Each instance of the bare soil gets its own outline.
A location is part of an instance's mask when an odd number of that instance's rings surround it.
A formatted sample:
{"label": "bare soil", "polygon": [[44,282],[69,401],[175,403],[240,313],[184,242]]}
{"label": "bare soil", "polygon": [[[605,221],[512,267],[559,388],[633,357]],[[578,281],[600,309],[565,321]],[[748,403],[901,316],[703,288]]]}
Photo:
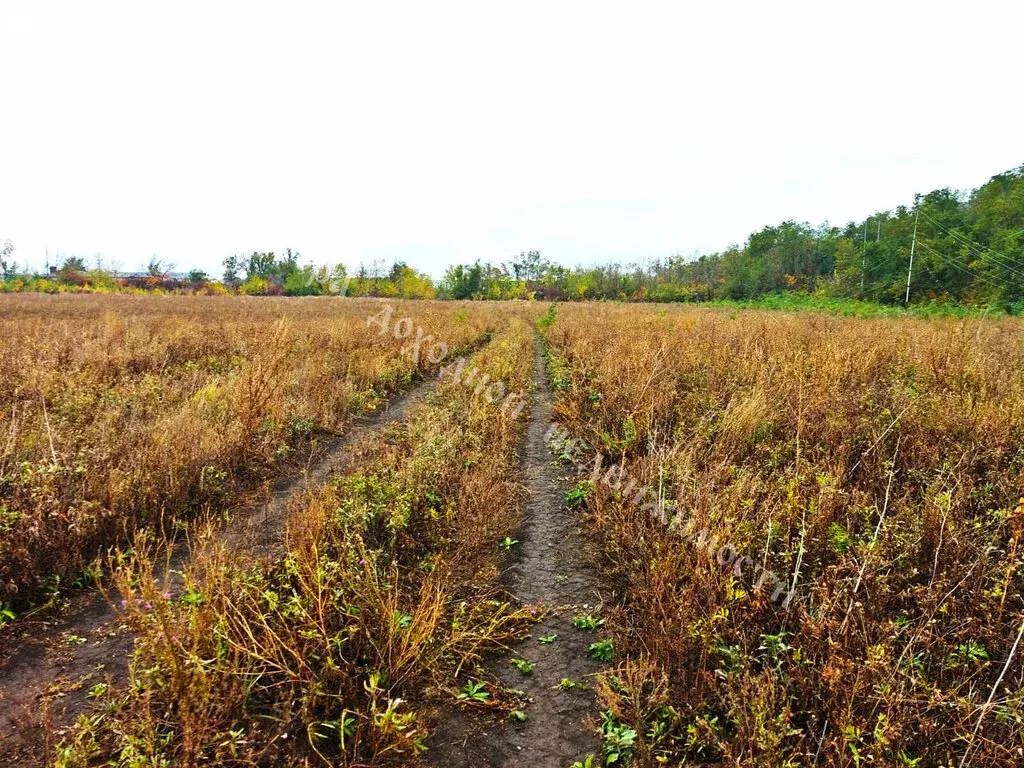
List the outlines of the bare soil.
{"label": "bare soil", "polygon": [[[602,665],[588,657],[589,645],[600,638],[596,633],[576,630],[571,621],[576,613],[600,615],[602,603],[598,576],[585,557],[581,519],[566,507],[565,494],[572,486],[563,469],[557,465],[548,441],[552,422],[552,395],[539,345],[535,368],[536,397],[521,451],[521,465],[529,495],[515,561],[505,574],[507,586],[521,603],[551,610],[526,638],[501,655],[487,660],[486,669],[507,687],[523,691],[529,701],[524,710],[529,718],[522,724],[483,715],[479,710],[452,709],[444,714],[430,741],[427,762],[439,768],[530,766],[534,768],[567,768],[590,753],[600,755],[600,746],[592,720],[595,710],[592,678]],[[509,661],[521,658],[536,664],[532,673],[524,676]],[[562,679],[572,680],[578,687],[562,691],[558,685]],[[540,644],[539,637],[557,635],[555,643]]]}
{"label": "bare soil", "polygon": [[[0,632],[0,765],[42,765],[67,727],[90,706],[89,690],[100,681],[113,685],[125,682],[134,641],[131,631],[121,623],[116,609],[95,589],[73,597],[58,616],[52,612],[41,619],[22,621]],[[353,464],[369,434],[383,428],[387,423],[406,420],[408,411],[432,392],[438,381],[432,376],[393,398],[383,409],[357,417],[342,436],[322,445],[302,474],[277,480],[258,500],[245,502],[234,511],[222,534],[230,549],[246,552],[247,556],[271,557],[279,550],[290,504]],[[193,555],[187,546],[179,546],[170,558],[171,582]]]}

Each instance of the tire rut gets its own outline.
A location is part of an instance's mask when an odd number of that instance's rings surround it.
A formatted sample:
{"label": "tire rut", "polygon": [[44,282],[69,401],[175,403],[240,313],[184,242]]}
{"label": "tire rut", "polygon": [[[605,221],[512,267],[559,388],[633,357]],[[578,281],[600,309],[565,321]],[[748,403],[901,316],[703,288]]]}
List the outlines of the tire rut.
{"label": "tire rut", "polygon": [[[527,722],[514,724],[506,721],[481,722],[469,712],[454,710],[448,713],[433,734],[426,761],[439,768],[530,766],[534,768],[566,768],[591,753],[600,754],[600,745],[590,721],[595,711],[593,677],[602,666],[588,657],[589,645],[598,639],[595,633],[576,630],[571,620],[576,613],[599,614],[602,603],[598,576],[585,557],[581,520],[565,506],[565,494],[572,485],[556,464],[549,443],[553,421],[553,398],[538,340],[535,361],[536,396],[521,450],[523,477],[529,493],[516,561],[505,573],[506,584],[521,603],[538,605],[551,610],[526,639],[514,644],[506,654],[489,660],[485,667],[507,687],[525,692]],[[531,673],[523,676],[510,661],[521,658],[536,665]],[[559,685],[566,678],[577,686],[563,691]],[[539,637],[557,635],[555,642],[540,644]]]}
{"label": "tire rut", "polygon": [[[51,730],[65,728],[90,707],[89,688],[100,682],[116,684],[125,681],[134,640],[130,631],[119,623],[117,612],[97,589],[72,598],[69,606],[61,615],[28,625],[19,636],[10,638],[0,663],[0,763],[20,766],[30,759],[42,765],[52,746],[48,741]],[[290,503],[352,466],[358,455],[358,448],[370,435],[392,422],[405,422],[411,409],[433,392],[438,382],[436,375],[430,375],[405,392],[392,398],[381,411],[356,417],[341,436],[325,443],[314,462],[300,474],[279,479],[270,485],[269,497],[257,502],[242,503],[224,527],[220,538],[231,551],[244,552],[247,557],[271,558],[281,552]],[[179,573],[195,555],[186,545],[177,547],[169,560],[169,582],[181,581]]]}

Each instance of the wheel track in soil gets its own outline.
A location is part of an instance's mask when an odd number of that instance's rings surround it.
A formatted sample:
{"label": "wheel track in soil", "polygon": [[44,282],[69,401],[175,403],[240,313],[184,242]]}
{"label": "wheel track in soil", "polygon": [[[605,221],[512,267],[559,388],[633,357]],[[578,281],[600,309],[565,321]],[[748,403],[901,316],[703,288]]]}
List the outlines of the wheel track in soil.
{"label": "wheel track in soil", "polygon": [[[50,729],[64,729],[91,706],[86,691],[97,682],[119,683],[125,681],[134,640],[132,633],[120,625],[116,611],[97,589],[72,598],[67,611],[27,628],[0,649],[0,765],[44,764],[51,749],[45,735]],[[388,402],[383,410],[355,417],[342,435],[327,442],[313,463],[300,474],[276,479],[264,501],[244,503],[234,511],[220,538],[233,551],[245,551],[248,557],[271,558],[280,551],[290,503],[352,466],[366,438],[394,422],[405,422],[411,409],[433,392],[439,380],[434,372]],[[171,582],[194,556],[187,546],[177,546],[170,560]],[[87,640],[79,646],[71,646],[65,638],[73,636]]]}
{"label": "wheel track in soil", "polygon": [[[529,637],[513,645],[508,652],[489,659],[484,665],[504,686],[523,691],[528,698],[525,724],[474,717],[472,712],[452,708],[444,714],[430,740],[425,762],[437,768],[510,768],[517,765],[535,768],[567,768],[590,753],[600,756],[600,744],[590,722],[596,711],[592,676],[601,670],[601,664],[588,658],[589,645],[599,638],[596,633],[577,630],[570,621],[577,612],[599,614],[602,601],[599,576],[584,556],[585,539],[580,518],[566,507],[565,494],[572,486],[556,463],[548,442],[553,421],[553,398],[538,338],[536,345],[534,380],[537,388],[530,421],[521,445],[521,467],[528,494],[517,559],[505,573],[506,584],[521,604],[541,604],[553,610],[533,628]],[[532,673],[524,677],[510,662],[514,657],[536,663]],[[563,677],[573,680],[581,687],[563,691],[558,688]],[[540,644],[538,637],[557,633],[558,639],[552,644]]]}

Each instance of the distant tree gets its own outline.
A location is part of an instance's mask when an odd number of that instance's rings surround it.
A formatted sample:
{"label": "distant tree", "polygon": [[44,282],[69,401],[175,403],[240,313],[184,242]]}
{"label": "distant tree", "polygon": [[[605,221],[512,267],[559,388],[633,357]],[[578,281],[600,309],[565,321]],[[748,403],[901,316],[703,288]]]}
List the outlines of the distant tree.
{"label": "distant tree", "polygon": [[165,262],[157,256],[153,254],[148,263],[146,269],[147,274],[151,277],[166,277],[168,273],[174,269],[174,264]]}
{"label": "distant tree", "polygon": [[845,238],[840,238],[835,249],[835,269],[834,274],[835,284],[842,294],[852,296],[858,294],[862,267],[861,253],[857,249],[852,240]]}
{"label": "distant tree", "polygon": [[393,265],[388,275],[387,279],[393,283],[398,284],[409,268],[407,266],[405,262],[400,261],[396,261]]}
{"label": "distant tree", "polygon": [[88,271],[84,258],[77,256],[71,256],[64,259],[57,274],[59,280],[66,282],[81,283],[85,281],[85,276]]}
{"label": "distant tree", "polygon": [[223,277],[224,284],[230,287],[234,288],[238,287],[241,283],[240,273],[243,268],[242,259],[236,255],[231,255],[224,259],[222,263],[224,268]]}
{"label": "distant tree", "polygon": [[443,283],[446,292],[451,298],[460,300],[476,298],[481,298],[483,294],[483,269],[479,261],[471,265],[457,265],[448,269]]}
{"label": "distant tree", "polygon": [[209,277],[205,271],[198,269],[192,269],[188,274],[188,280],[194,285],[200,285],[208,281]]}
{"label": "distant tree", "polygon": [[740,249],[732,248],[723,255],[723,270],[725,282],[724,289],[725,297],[732,299],[748,299],[760,295],[763,291],[766,268],[765,262],[754,257],[748,249]]}
{"label": "distant tree", "polygon": [[12,259],[15,247],[10,239],[0,241],[0,271],[4,278],[11,277],[16,270],[16,266]]}
{"label": "distant tree", "polygon": [[254,252],[249,256],[246,268],[246,279],[261,278],[265,279],[275,274],[277,264],[274,252]]}
{"label": "distant tree", "polygon": [[518,259],[514,259],[512,265],[512,271],[516,280],[525,280],[535,282],[540,281],[545,271],[546,265],[539,250],[532,250],[526,253],[521,252]]}
{"label": "distant tree", "polygon": [[72,256],[65,258],[60,271],[69,271],[81,273],[88,271],[84,258],[79,256]]}
{"label": "distant tree", "polygon": [[324,291],[322,284],[317,278],[317,274],[313,265],[308,265],[301,268],[297,268],[284,279],[283,289],[287,295],[300,296],[321,296]]}
{"label": "distant tree", "polygon": [[300,257],[300,253],[287,247],[285,254],[277,264],[276,272],[285,283],[291,275],[299,271],[298,261]]}
{"label": "distant tree", "polygon": [[320,269],[317,275],[317,278],[325,292],[334,296],[341,296],[348,295],[350,279],[348,278],[345,266],[341,262],[329,269],[325,266]]}

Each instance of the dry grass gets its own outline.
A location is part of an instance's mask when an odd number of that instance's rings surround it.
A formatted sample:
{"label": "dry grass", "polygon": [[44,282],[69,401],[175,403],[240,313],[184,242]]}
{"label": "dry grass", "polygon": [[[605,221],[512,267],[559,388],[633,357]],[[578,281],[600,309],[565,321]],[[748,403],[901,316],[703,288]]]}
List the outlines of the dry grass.
{"label": "dry grass", "polygon": [[[839,319],[825,315],[578,305],[559,308],[545,331],[558,412],[565,425],[669,505],[672,527],[604,480],[580,491],[604,568],[624,599],[609,617],[620,664],[598,684],[604,734],[633,765],[840,766],[1020,765],[1024,742],[1024,662],[1017,643],[1023,615],[1024,326],[1016,320]],[[140,531],[133,556],[114,558],[109,567],[139,641],[130,690],[105,695],[60,752],[61,765],[270,764],[411,765],[419,759],[437,703],[451,699],[482,653],[518,634],[526,618],[494,590],[502,537],[515,533],[521,496],[514,451],[523,424],[470,387],[448,382],[403,424],[366,446],[360,465],[294,507],[281,562],[257,562],[213,544],[169,596],[153,576],[151,523],[224,504],[247,479],[285,470],[315,433],[341,430],[351,414],[416,374],[408,350],[365,324],[367,302],[28,297],[0,305],[0,361],[15,375],[0,382],[0,495],[13,536],[2,539],[6,583],[31,592],[46,573],[74,574],[91,551]],[[531,309],[414,304],[398,310],[450,344],[469,344],[490,327],[496,332],[475,363],[513,390],[527,387],[532,360]],[[774,581],[756,586],[763,569],[775,572],[794,598],[773,601]],[[47,552],[45,538],[60,537],[62,552]],[[18,582],[17,563],[25,563],[33,580]]]}
{"label": "dry grass", "polygon": [[[229,553],[217,547],[190,570],[184,590],[170,595],[156,582],[144,542],[136,546],[136,556],[112,562],[126,617],[139,636],[129,689],[100,704],[59,750],[59,766],[93,765],[113,757],[132,765],[411,765],[425,747],[432,709],[441,701],[455,699],[458,678],[484,653],[523,633],[530,613],[511,606],[493,586],[501,551],[496,542],[515,531],[523,488],[515,479],[515,450],[525,416],[489,403],[471,387],[447,380],[409,419],[367,445],[362,464],[294,506],[282,562],[249,562],[244,552]],[[525,389],[531,377],[534,333],[523,319],[511,316],[506,328],[471,361],[493,380],[504,380],[510,392]]]}
{"label": "dry grass", "polygon": [[[430,367],[425,351],[415,360],[409,338],[399,339],[365,320],[385,304],[373,300],[98,296],[17,296],[0,301],[0,551],[0,602],[20,609],[74,580],[84,582],[83,570],[100,549],[130,540],[135,531],[225,508],[253,481],[293,470],[309,458],[312,440],[339,433],[355,413],[368,409]],[[452,351],[470,346],[501,320],[501,314],[470,306],[395,301],[394,320],[410,315],[425,332],[447,342]]]}
{"label": "dry grass", "polygon": [[[1024,658],[1011,655],[1024,610],[1020,537],[1024,527],[1024,345],[1018,320],[839,319],[822,315],[583,306],[562,308],[548,333],[561,417],[572,430],[677,506],[676,531],[708,529],[703,539],[667,533],[662,523],[601,481],[589,496],[588,510],[602,543],[602,561],[625,595],[616,626],[628,659],[604,687],[604,704],[637,731],[636,765],[704,761],[739,765],[958,765],[971,743],[968,765],[1019,766],[1024,745]],[[798,588],[788,609],[752,584],[755,567],[764,565]],[[726,543],[748,558],[738,579]]]}

